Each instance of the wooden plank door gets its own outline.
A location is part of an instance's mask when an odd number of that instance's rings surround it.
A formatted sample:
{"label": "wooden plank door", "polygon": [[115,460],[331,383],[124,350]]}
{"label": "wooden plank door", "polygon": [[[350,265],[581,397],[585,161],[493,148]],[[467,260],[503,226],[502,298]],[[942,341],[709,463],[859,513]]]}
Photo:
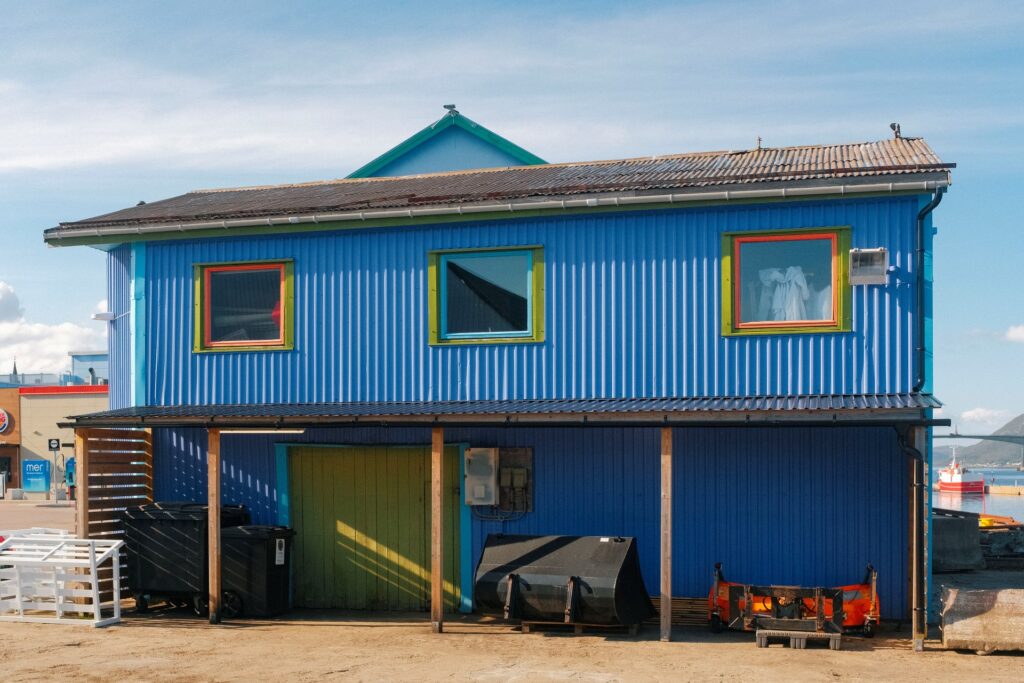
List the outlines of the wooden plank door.
{"label": "wooden plank door", "polygon": [[[289,449],[289,470],[292,524],[297,532],[294,557],[295,605],[301,607],[403,611],[428,611],[430,594],[430,551],[429,448],[402,446],[294,447]],[[450,611],[460,598],[458,577],[459,543],[458,447],[448,446],[446,450],[446,518],[445,601]]]}

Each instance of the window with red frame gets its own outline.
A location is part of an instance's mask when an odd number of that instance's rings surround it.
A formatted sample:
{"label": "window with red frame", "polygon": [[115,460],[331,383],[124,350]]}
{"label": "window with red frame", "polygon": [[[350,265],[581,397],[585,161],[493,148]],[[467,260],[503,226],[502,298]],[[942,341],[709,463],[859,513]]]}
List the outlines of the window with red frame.
{"label": "window with red frame", "polygon": [[837,326],[839,309],[838,252],[838,236],[835,231],[815,233],[735,235],[732,240],[733,309],[736,329],[750,329],[798,326]]}
{"label": "window with red frame", "polygon": [[286,344],[284,309],[286,305],[286,263],[260,263],[258,264],[212,265],[202,267],[203,321],[203,346],[207,348],[238,347],[280,347]]}

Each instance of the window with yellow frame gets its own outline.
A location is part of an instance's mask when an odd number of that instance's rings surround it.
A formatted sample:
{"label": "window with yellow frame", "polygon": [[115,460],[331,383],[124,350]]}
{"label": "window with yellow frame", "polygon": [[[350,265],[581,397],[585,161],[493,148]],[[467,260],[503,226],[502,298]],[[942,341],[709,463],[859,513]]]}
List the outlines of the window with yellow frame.
{"label": "window with yellow frame", "polygon": [[429,254],[428,274],[429,282],[430,344],[437,345],[519,343],[540,342],[544,340],[544,263],[542,247],[509,247],[505,248],[437,251]]}
{"label": "window with yellow frame", "polygon": [[293,266],[291,260],[230,263],[198,264],[194,267],[194,352],[291,350],[293,346]]}
{"label": "window with yellow frame", "polygon": [[722,240],[722,333],[729,336],[750,335],[843,332],[851,330],[851,291],[847,274],[847,256],[850,246],[850,227],[832,227],[769,231],[733,232],[724,234]]}

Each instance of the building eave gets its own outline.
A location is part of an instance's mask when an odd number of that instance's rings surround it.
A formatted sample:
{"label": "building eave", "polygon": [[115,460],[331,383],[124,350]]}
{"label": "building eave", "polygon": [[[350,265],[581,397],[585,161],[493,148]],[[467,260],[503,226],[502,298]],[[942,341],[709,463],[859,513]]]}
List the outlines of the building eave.
{"label": "building eave", "polygon": [[932,192],[950,184],[948,171],[851,179],[847,182],[825,179],[771,182],[760,185],[739,184],[639,193],[633,192],[583,193],[562,197],[527,198],[513,201],[440,204],[410,208],[281,215],[246,218],[85,226],[62,226],[45,231],[44,240],[49,246],[67,246],[109,244],[142,241],[242,235],[258,233],[285,233],[425,224],[463,220],[498,220],[542,214],[614,212],[750,202],[784,201]]}

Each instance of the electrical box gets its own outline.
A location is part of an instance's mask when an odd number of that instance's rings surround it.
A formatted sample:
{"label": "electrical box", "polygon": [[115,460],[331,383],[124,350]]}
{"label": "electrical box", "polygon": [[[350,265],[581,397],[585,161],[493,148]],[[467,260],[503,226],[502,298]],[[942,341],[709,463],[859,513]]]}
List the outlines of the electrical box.
{"label": "electrical box", "polygon": [[888,250],[884,248],[874,248],[872,249],[851,249],[849,253],[850,258],[849,265],[849,280],[851,285],[887,285],[888,263]]}
{"label": "electrical box", "polygon": [[499,497],[498,508],[503,512],[511,512],[520,513],[531,512],[533,508],[532,501],[533,476],[532,449],[528,448],[504,448],[500,450],[499,469]]}
{"label": "electrical box", "polygon": [[465,450],[464,461],[464,477],[465,501],[468,506],[494,506],[498,504],[498,448],[469,448]]}

